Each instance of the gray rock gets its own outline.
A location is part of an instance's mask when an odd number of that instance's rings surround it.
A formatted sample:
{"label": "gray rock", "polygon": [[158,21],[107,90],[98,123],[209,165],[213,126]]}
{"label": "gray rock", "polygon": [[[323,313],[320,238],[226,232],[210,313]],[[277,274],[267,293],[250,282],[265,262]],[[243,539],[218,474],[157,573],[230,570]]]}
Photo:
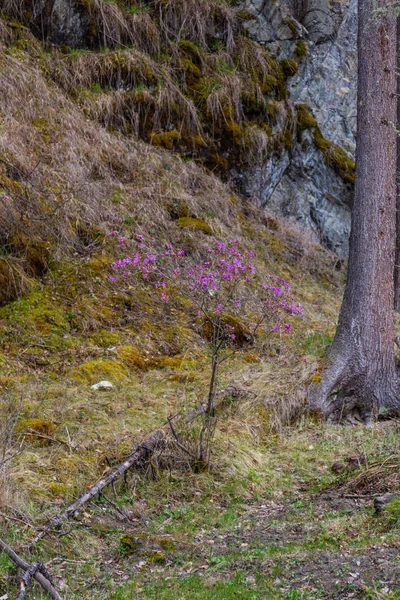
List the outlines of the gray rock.
{"label": "gray rock", "polygon": [[374,503],[375,513],[377,515],[381,514],[387,504],[391,503],[394,500],[398,499],[400,496],[395,494],[388,493],[381,496],[379,496],[374,499]]}
{"label": "gray rock", "polygon": [[[290,83],[291,103],[304,103],[311,107],[314,115],[325,138],[339,145],[352,158],[355,153],[357,75],[357,0],[350,0],[349,4],[331,3],[327,0],[246,0],[246,6],[257,18],[246,25],[250,35],[276,54],[291,56],[297,35],[309,40],[309,57],[300,66],[299,75],[293,78]],[[245,194],[257,197],[263,205],[297,222],[310,231],[316,238],[341,255],[347,255],[350,229],[350,210],[354,188],[342,180],[326,162],[323,156],[315,145],[310,132],[304,132],[301,145],[296,143],[291,153],[286,152],[279,158],[273,156],[267,164],[241,173],[242,188]]]}
{"label": "gray rock", "polygon": [[87,46],[88,42],[90,23],[90,15],[88,11],[82,9],[82,6],[72,0],[55,0],[51,12],[50,17],[48,38],[52,43],[80,48]]}
{"label": "gray rock", "polygon": [[330,3],[330,0],[301,0],[295,4],[297,4],[296,8],[299,10],[300,14],[297,15],[302,24],[307,30],[309,39],[317,43],[323,42],[333,38],[335,31],[335,24]]}

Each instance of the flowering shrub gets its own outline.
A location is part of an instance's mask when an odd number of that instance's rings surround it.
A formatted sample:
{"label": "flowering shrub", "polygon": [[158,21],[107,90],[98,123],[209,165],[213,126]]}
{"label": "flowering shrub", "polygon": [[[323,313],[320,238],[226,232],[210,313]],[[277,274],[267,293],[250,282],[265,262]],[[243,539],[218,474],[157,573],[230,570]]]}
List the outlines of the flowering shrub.
{"label": "flowering shrub", "polygon": [[253,262],[255,255],[253,251],[240,251],[237,240],[226,243],[217,241],[209,247],[205,258],[197,262],[181,249],[168,245],[161,251],[138,234],[127,249],[127,242],[112,231],[111,236],[115,237],[123,256],[112,264],[113,274],[110,278],[114,284],[125,287],[129,280],[140,278],[155,290],[161,302],[168,303],[174,296],[179,295],[189,299],[196,311],[203,332],[211,346],[211,370],[205,423],[200,438],[200,461],[205,459],[204,435],[208,428],[213,413],[217,374],[219,365],[240,348],[247,348],[255,343],[259,329],[268,335],[280,334],[289,335],[292,331],[292,317],[302,315],[303,309],[300,303],[296,303],[291,294],[290,284],[282,278],[269,276],[264,279],[257,274]]}

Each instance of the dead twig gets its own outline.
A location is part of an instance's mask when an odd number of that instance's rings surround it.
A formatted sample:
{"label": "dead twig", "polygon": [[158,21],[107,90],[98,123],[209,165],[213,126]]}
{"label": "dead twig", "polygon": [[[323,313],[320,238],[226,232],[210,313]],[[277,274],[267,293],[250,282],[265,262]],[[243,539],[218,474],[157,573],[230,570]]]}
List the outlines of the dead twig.
{"label": "dead twig", "polygon": [[42,433],[40,433],[31,428],[27,428],[26,431],[25,436],[27,435],[31,435],[39,438],[48,440],[53,442],[57,442],[61,444],[66,445],[71,451],[72,447],[69,443],[62,439],[53,437]]}
{"label": "dead twig", "polygon": [[133,522],[130,518],[129,516],[124,509],[120,507],[115,503],[108,498],[103,492],[100,492],[99,495],[103,500],[113,508],[116,512],[122,516],[124,520],[132,523]]}
{"label": "dead twig", "polygon": [[171,416],[169,416],[167,420],[174,438],[174,442],[182,451],[188,455],[194,460],[196,460],[196,457],[180,442],[179,437],[174,427]]}

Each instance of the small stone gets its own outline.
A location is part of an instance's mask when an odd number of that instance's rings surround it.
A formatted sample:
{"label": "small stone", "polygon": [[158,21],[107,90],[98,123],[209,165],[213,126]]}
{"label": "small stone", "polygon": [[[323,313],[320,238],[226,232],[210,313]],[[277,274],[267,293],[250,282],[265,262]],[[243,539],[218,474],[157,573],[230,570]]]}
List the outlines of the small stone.
{"label": "small stone", "polygon": [[375,497],[374,502],[375,514],[378,515],[381,513],[386,505],[396,499],[400,497],[399,496],[395,494],[388,493],[381,496]]}
{"label": "small stone", "polygon": [[104,390],[113,389],[114,386],[113,385],[111,382],[107,381],[103,380],[105,381],[101,381],[91,386],[91,389],[94,390]]}

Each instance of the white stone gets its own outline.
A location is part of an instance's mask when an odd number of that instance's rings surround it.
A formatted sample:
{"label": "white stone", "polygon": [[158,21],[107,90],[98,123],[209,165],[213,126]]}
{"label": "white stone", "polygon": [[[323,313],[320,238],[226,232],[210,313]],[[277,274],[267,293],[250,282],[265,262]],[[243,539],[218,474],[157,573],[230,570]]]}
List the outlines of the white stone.
{"label": "white stone", "polygon": [[91,389],[94,390],[102,390],[113,389],[113,387],[114,387],[112,383],[108,381],[101,381],[91,386]]}

